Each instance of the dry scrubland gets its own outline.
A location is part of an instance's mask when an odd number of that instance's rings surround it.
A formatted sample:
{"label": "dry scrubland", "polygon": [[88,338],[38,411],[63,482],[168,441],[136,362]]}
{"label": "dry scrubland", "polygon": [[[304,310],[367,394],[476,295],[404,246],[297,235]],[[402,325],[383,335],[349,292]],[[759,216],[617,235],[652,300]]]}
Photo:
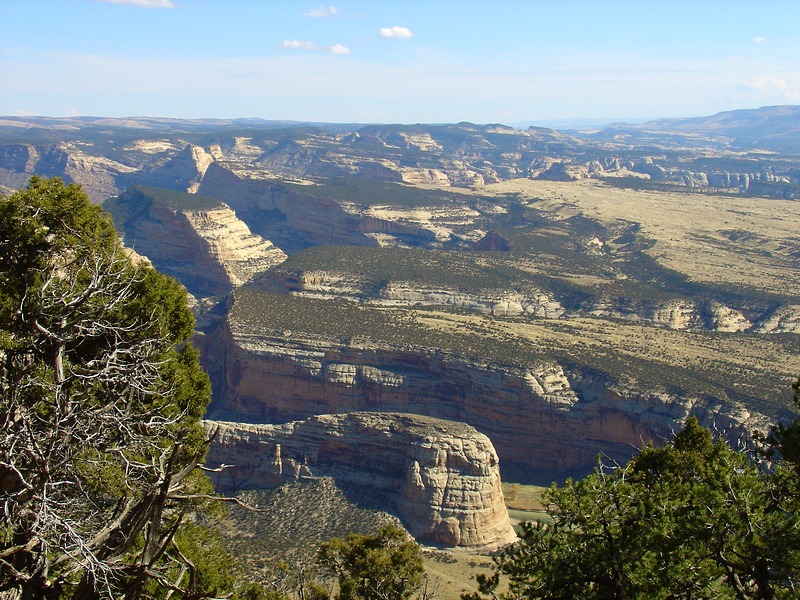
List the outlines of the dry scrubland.
{"label": "dry scrubland", "polygon": [[[384,523],[398,521],[387,510],[388,500],[375,495],[371,490],[338,486],[332,480],[324,478],[310,483],[284,485],[274,490],[256,490],[240,492],[238,498],[264,512],[250,512],[238,507],[231,508],[222,533],[229,548],[244,561],[248,570],[267,582],[280,579],[279,562],[292,566],[303,563],[310,564],[319,544],[333,537],[344,537],[349,533],[373,533]],[[432,585],[438,586],[436,597],[440,600],[459,600],[460,593],[475,590],[474,578],[478,574],[492,574],[492,556],[464,551],[445,551],[434,548],[423,548],[425,567]],[[538,518],[544,509],[541,487],[507,483],[502,485],[509,509],[516,518]]]}
{"label": "dry scrubland", "polygon": [[759,198],[624,189],[591,180],[559,182],[519,179],[476,188],[473,193],[484,195],[518,194],[537,209],[561,218],[580,214],[610,227],[621,222],[640,223],[642,234],[656,242],[647,252],[664,266],[684,274],[694,281],[738,286],[745,282],[749,287],[769,293],[800,296],[800,202]]}
{"label": "dry scrubland", "polygon": [[[230,550],[241,559],[246,569],[265,584],[283,581],[279,563],[285,563],[292,572],[299,564],[313,565],[313,556],[321,543],[333,537],[345,538],[348,533],[372,534],[387,522],[400,523],[387,511],[388,500],[374,495],[374,490],[365,490],[350,486],[340,487],[329,479],[320,479],[313,482],[301,484],[286,484],[274,490],[254,490],[240,492],[237,497],[263,512],[251,512],[238,507],[230,508],[228,517],[223,523],[223,539]],[[492,561],[490,556],[461,551],[445,551],[433,548],[423,548],[425,567],[432,586],[437,586],[437,599],[442,600],[458,600],[461,593],[475,590],[474,578],[477,573],[492,574]]]}

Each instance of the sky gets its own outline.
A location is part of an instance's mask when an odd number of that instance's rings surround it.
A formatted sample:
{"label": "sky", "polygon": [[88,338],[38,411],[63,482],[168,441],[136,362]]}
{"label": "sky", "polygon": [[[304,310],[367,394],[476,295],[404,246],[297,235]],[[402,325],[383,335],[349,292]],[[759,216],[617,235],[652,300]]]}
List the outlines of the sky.
{"label": "sky", "polygon": [[733,109],[800,103],[800,1],[796,0],[634,0],[424,0],[349,0],[324,3],[313,0],[0,0],[0,115],[214,118],[258,117],[263,119],[352,123],[437,123],[462,121],[509,124],[702,116]]}

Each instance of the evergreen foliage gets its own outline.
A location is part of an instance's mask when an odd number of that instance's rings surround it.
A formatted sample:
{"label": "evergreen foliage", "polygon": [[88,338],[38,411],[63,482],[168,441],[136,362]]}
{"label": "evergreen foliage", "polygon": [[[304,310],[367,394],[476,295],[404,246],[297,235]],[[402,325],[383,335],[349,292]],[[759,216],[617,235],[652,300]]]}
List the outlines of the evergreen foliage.
{"label": "evergreen foliage", "polygon": [[230,587],[230,581],[205,581],[200,558],[191,549],[198,529],[187,529],[185,515],[202,513],[209,501],[211,486],[197,467],[208,445],[199,421],[210,398],[210,382],[199,366],[197,352],[187,342],[194,324],[182,286],[144,264],[133,264],[123,251],[109,217],[89,201],[79,186],[34,176],[26,189],[0,199],[0,560],[0,595],[6,598],[42,598],[157,597],[178,591],[199,598],[210,595],[202,586]]}
{"label": "evergreen foliage", "polygon": [[411,597],[422,587],[424,570],[419,546],[400,529],[391,525],[383,526],[375,535],[349,534],[345,540],[335,538],[321,545],[318,555],[318,562],[338,579],[339,591],[337,598],[341,600],[403,600]]}
{"label": "evergreen foliage", "polygon": [[[547,493],[553,525],[525,523],[520,540],[497,557],[497,574],[479,579],[481,591],[494,597],[501,573],[509,578],[509,591],[498,596],[505,599],[538,598],[545,599],[590,598],[646,599],[693,598],[796,598],[800,587],[800,532],[798,528],[800,496],[793,470],[779,464],[773,472],[763,472],[746,454],[733,451],[722,442],[713,442],[711,433],[691,417],[671,445],[661,448],[647,447],[626,465],[612,469],[600,468],[581,481],[567,481],[563,487],[553,486]],[[473,593],[462,598],[476,600],[483,596]]]}

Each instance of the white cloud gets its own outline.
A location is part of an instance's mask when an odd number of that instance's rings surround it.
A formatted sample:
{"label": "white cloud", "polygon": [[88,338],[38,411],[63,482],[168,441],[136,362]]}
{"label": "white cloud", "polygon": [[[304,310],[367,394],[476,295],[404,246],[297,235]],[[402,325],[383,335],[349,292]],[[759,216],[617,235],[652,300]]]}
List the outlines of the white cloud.
{"label": "white cloud", "polygon": [[414,35],[411,30],[405,27],[395,26],[391,27],[387,27],[379,29],[379,37],[385,38],[406,39],[410,38]]}
{"label": "white cloud", "polygon": [[177,5],[171,0],[97,0],[97,1],[106,3],[131,5],[146,8],[177,8]]}
{"label": "white cloud", "polygon": [[281,46],[284,48],[296,49],[317,50],[319,49],[319,46],[310,41],[288,40],[283,40]]}
{"label": "white cloud", "polygon": [[329,6],[321,5],[320,7],[311,10],[304,13],[304,16],[315,18],[329,18],[338,16],[339,12],[338,8],[334,6]]}
{"label": "white cloud", "polygon": [[753,38],[753,42],[757,44],[761,44],[766,42],[768,40],[767,39],[761,36],[757,36]]}
{"label": "white cloud", "polygon": [[283,40],[280,47],[291,49],[297,49],[313,51],[326,52],[342,55],[350,54],[351,50],[343,45],[339,44],[336,44],[332,46],[322,46],[310,41],[288,40]]}

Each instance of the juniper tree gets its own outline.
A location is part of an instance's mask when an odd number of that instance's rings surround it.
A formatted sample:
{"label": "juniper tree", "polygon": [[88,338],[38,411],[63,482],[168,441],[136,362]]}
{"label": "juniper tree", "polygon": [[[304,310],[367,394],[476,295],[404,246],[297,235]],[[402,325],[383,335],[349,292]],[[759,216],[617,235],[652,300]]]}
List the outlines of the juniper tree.
{"label": "juniper tree", "polygon": [[27,187],[0,200],[0,597],[47,598],[139,597],[154,590],[190,591],[202,597],[193,563],[175,540],[185,516],[198,509],[211,489],[197,468],[207,444],[199,422],[211,395],[208,379],[199,366],[197,352],[186,341],[193,330],[193,318],[187,307],[185,289],[143,262],[134,264],[124,252],[110,219],[76,186],[34,176]]}
{"label": "juniper tree", "polygon": [[[792,482],[793,470],[779,463],[772,471],[764,471],[746,453],[733,451],[722,441],[713,442],[711,433],[691,417],[672,443],[662,448],[648,447],[624,466],[597,468],[594,473],[581,480],[551,487],[546,495],[553,524],[525,524],[518,543],[506,549],[497,559],[497,572],[491,577],[480,577],[481,592],[494,598],[501,573],[509,579],[509,591],[498,596],[505,599],[630,599],[711,598],[752,599],[797,598],[800,591],[800,493]],[[479,600],[481,594],[469,594],[464,599]]]}
{"label": "juniper tree", "polygon": [[340,589],[336,598],[340,600],[402,600],[410,598],[422,588],[424,581],[424,570],[420,548],[404,531],[393,525],[385,525],[374,535],[349,534],[345,539],[335,538],[321,545],[318,554],[319,564],[336,577]]}

